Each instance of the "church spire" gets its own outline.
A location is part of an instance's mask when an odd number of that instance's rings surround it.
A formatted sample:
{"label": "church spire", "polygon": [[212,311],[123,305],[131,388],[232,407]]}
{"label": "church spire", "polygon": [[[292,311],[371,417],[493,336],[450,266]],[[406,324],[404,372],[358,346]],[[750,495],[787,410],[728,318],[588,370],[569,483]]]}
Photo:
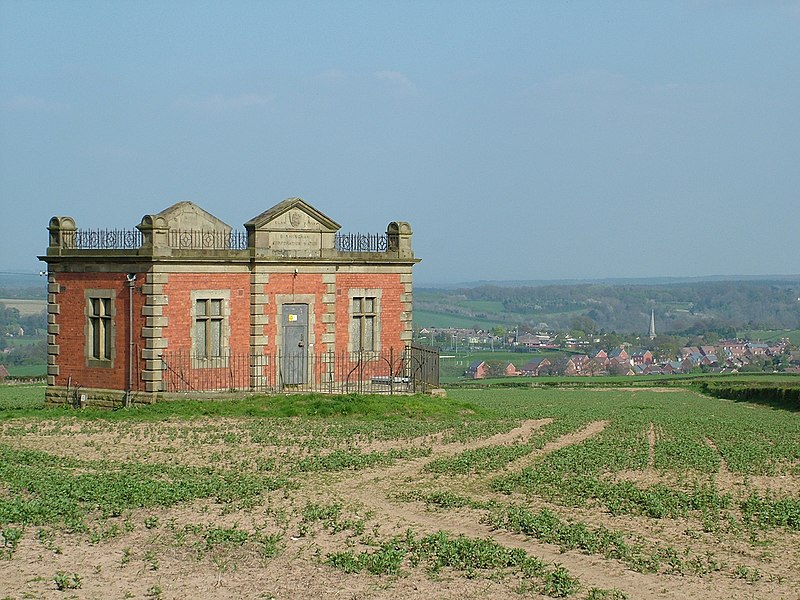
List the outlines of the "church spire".
{"label": "church spire", "polygon": [[656,337],[656,333],[654,313],[654,309],[651,309],[651,316],[648,334],[649,339],[653,339]]}

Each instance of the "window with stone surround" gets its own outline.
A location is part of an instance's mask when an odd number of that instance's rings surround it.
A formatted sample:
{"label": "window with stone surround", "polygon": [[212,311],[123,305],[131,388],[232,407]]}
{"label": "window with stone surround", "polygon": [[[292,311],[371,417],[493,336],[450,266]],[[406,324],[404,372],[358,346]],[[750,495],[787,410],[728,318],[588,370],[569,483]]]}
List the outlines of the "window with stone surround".
{"label": "window with stone surround", "polygon": [[215,290],[211,291],[192,291],[193,316],[192,339],[192,349],[194,357],[198,359],[219,359],[227,357],[230,332],[229,315],[230,294],[228,290]]}
{"label": "window with stone surround", "polygon": [[113,290],[103,289],[89,289],[85,291],[86,309],[86,321],[85,330],[87,367],[102,367],[107,368],[112,367],[115,354],[115,294]]}
{"label": "window with stone surround", "polygon": [[350,290],[350,307],[351,321],[349,350],[353,352],[362,351],[380,351],[380,290],[368,289]]}

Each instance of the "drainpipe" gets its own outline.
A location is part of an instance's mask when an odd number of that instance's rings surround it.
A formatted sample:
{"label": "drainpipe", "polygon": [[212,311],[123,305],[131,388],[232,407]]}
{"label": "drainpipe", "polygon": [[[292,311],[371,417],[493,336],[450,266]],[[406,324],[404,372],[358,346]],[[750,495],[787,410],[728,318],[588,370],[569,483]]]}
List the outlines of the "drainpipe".
{"label": "drainpipe", "polygon": [[128,315],[129,319],[128,334],[129,339],[128,360],[128,369],[127,388],[125,396],[124,405],[127,409],[131,403],[132,388],[133,368],[134,338],[133,333],[133,293],[136,277],[136,273],[129,273],[127,276],[127,284],[129,292]]}

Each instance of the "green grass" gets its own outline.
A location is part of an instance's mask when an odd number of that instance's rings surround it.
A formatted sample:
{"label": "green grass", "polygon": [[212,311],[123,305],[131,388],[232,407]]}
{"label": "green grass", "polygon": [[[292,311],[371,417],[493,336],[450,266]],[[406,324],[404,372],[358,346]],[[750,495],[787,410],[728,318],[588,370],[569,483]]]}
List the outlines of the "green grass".
{"label": "green grass", "polygon": [[509,325],[500,320],[456,315],[448,313],[442,313],[416,309],[414,311],[414,321],[417,327],[457,328],[468,329],[476,327],[483,329],[489,329],[500,326],[503,327]]}
{"label": "green grass", "polygon": [[47,373],[47,364],[38,364],[36,365],[17,365],[7,366],[10,375],[16,377],[45,377]]}
{"label": "green grass", "polygon": [[794,330],[750,330],[739,333],[741,337],[755,341],[768,342],[778,341],[784,338],[788,338],[793,345],[800,346],[800,329]]}
{"label": "green grass", "polygon": [[465,411],[473,413],[478,410],[469,403],[461,403],[436,399],[423,395],[409,396],[357,395],[336,396],[317,394],[299,396],[295,395],[255,398],[251,402],[262,402],[263,416],[288,417],[350,417],[384,419],[389,418],[412,418],[453,417]]}
{"label": "green grass", "polygon": [[718,385],[751,385],[769,387],[800,386],[800,376],[793,374],[771,373],[719,374],[697,374],[629,376],[601,376],[589,377],[543,376],[532,378],[499,378],[478,380],[454,379],[448,382],[457,387],[477,387],[481,388],[494,387],[527,387],[602,388],[615,387],[634,388],[639,387],[644,388],[661,387],[672,388],[699,389],[704,383]]}
{"label": "green grass", "polygon": [[0,419],[3,419],[2,414],[8,411],[23,411],[36,410],[44,408],[44,399],[45,385],[19,385],[7,384],[5,385],[0,385]]}
{"label": "green grass", "polygon": [[77,412],[67,407],[44,408],[44,385],[0,385],[0,420],[33,415],[52,417],[68,415],[83,419],[99,419],[119,421],[159,421],[175,418],[194,419],[203,417],[268,418],[301,417],[311,419],[344,418],[350,420],[406,421],[411,420],[458,419],[465,415],[477,415],[483,410],[467,402],[438,399],[425,395],[325,395],[321,394],[266,396],[256,395],[244,398],[225,400],[179,400],[159,402],[152,405],[139,405],[130,409],[108,410],[87,408]]}

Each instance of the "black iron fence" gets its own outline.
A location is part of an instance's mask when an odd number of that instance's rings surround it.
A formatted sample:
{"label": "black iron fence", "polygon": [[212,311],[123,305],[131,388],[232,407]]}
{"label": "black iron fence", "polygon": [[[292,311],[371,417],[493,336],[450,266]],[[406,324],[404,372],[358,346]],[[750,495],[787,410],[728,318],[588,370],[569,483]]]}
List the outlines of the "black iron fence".
{"label": "black iron fence", "polygon": [[244,250],[248,248],[248,242],[247,233],[243,231],[189,230],[169,230],[169,243],[170,247],[181,249],[228,250]]}
{"label": "black iron fence", "polygon": [[[136,229],[77,229],[77,230],[61,230],[60,247],[68,249],[138,249],[142,243],[142,233]],[[189,230],[180,230],[170,229],[168,238],[170,247],[180,249],[225,250],[246,250],[248,246],[247,231]],[[338,233],[335,237],[335,248],[341,252],[386,252],[389,247],[389,235],[382,234]]]}
{"label": "black iron fence", "polygon": [[409,346],[399,351],[367,352],[264,354],[252,355],[231,353],[220,357],[199,357],[189,352],[165,351],[162,356],[162,391],[172,393],[218,391],[244,391],[273,393],[289,391],[331,393],[409,393],[424,392],[439,385],[438,350],[419,346]]}
{"label": "black iron fence", "polygon": [[345,234],[336,234],[335,239],[335,246],[338,251],[343,252],[386,252],[388,248],[388,236],[385,234],[371,234],[347,233]]}
{"label": "black iron fence", "polygon": [[[77,230],[62,230],[61,235],[61,247],[71,249],[138,249],[142,243],[142,233],[136,229],[101,229],[91,230],[79,229]],[[193,230],[169,230],[169,245],[174,248],[181,249],[224,250],[244,250],[248,248],[247,232],[241,231]]]}
{"label": "black iron fence", "polygon": [[135,249],[141,246],[142,238],[141,231],[134,229],[107,229],[85,230],[61,230],[61,247],[75,249]]}

